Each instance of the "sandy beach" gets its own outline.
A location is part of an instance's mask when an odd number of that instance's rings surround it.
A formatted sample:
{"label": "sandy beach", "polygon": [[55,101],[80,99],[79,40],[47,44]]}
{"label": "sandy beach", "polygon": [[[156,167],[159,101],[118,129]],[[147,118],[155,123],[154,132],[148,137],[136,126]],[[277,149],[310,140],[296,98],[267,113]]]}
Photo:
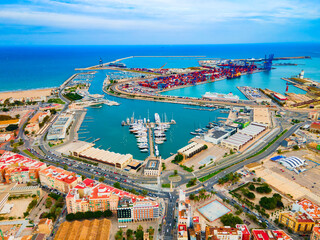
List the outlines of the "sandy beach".
{"label": "sandy beach", "polygon": [[43,89],[25,90],[20,91],[4,92],[0,92],[0,99],[6,99],[11,97],[14,99],[33,98],[40,98],[45,96],[49,96],[51,95],[51,91],[55,88],[45,88],[47,89]]}

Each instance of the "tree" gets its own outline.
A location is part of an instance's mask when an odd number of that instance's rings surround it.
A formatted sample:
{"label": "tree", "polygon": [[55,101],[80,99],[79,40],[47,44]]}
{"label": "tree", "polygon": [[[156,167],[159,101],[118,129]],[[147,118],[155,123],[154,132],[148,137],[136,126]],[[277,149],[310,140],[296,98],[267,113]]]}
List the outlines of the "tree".
{"label": "tree", "polygon": [[231,214],[226,214],[220,218],[221,222],[226,226],[236,227],[236,224],[242,224],[243,222],[238,216],[234,216],[234,215],[230,213]]}
{"label": "tree", "polygon": [[174,170],[174,174],[175,176],[178,175],[178,171],[176,170]]}
{"label": "tree", "polygon": [[299,146],[298,145],[294,145],[293,148],[294,150],[298,150],[299,148]]}
{"label": "tree", "polygon": [[10,145],[12,146],[14,142],[14,140],[10,140]]}
{"label": "tree", "polygon": [[133,230],[131,229],[127,229],[126,234],[127,238],[128,238],[133,235]]}
{"label": "tree", "polygon": [[64,170],[68,170],[68,166],[66,165],[64,165],[63,168]]}
{"label": "tree", "polygon": [[13,131],[17,129],[18,129],[18,124],[11,124],[6,127],[6,131]]}
{"label": "tree", "polygon": [[15,117],[17,119],[21,118],[20,117],[20,114],[16,114]]}
{"label": "tree", "polygon": [[189,199],[192,200],[194,200],[195,196],[196,195],[192,193],[192,194],[189,195]]}
{"label": "tree", "polygon": [[144,235],[143,228],[141,225],[139,225],[135,234],[136,240],[143,240]]}
{"label": "tree", "polygon": [[100,177],[98,181],[100,182],[104,182],[105,181],[105,177],[101,176],[103,177]]}
{"label": "tree", "polygon": [[149,235],[153,236],[154,234],[154,229],[151,225],[148,230],[147,230],[149,234]]}
{"label": "tree", "polygon": [[52,205],[52,200],[49,196],[46,200],[45,206],[46,208],[50,208]]}
{"label": "tree", "polygon": [[112,185],[116,188],[120,188],[121,187],[119,182],[116,182]]}
{"label": "tree", "polygon": [[123,238],[123,232],[121,228],[119,231],[118,230],[115,236],[115,240],[122,240]]}
{"label": "tree", "polygon": [[75,218],[74,214],[72,213],[66,215],[66,220],[69,221],[73,221]]}
{"label": "tree", "polygon": [[142,195],[145,196],[148,194],[148,191],[144,189],[142,191]]}
{"label": "tree", "polygon": [[113,214],[113,213],[110,209],[106,209],[108,210],[104,211],[103,216],[108,218],[112,216]]}
{"label": "tree", "polygon": [[261,177],[258,177],[257,181],[260,182],[261,182],[262,178],[261,180]]}
{"label": "tree", "polygon": [[252,191],[256,190],[255,189],[255,187],[252,183],[251,186],[250,184],[248,188]]}

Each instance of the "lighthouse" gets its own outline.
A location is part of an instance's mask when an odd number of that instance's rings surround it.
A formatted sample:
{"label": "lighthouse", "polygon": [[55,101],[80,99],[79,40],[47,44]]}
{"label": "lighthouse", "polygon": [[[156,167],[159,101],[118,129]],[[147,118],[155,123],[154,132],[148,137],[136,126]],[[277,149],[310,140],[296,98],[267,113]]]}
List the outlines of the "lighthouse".
{"label": "lighthouse", "polygon": [[303,69],[299,75],[299,78],[302,79],[304,79],[304,71]]}

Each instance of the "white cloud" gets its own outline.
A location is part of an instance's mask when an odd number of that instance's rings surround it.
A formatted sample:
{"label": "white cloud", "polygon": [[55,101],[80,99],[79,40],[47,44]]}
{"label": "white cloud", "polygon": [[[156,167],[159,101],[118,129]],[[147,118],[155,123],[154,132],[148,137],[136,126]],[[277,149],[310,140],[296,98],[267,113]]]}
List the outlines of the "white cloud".
{"label": "white cloud", "polygon": [[3,24],[12,24],[27,25],[45,27],[55,27],[59,29],[90,29],[113,30],[144,30],[149,31],[153,29],[161,30],[186,29],[202,28],[214,24],[226,22],[241,21],[260,23],[272,23],[283,24],[301,19],[319,19],[320,13],[319,6],[311,1],[285,0],[270,0],[266,1],[248,0],[226,0],[222,1],[216,0],[153,0],[149,1],[141,0],[76,0],[70,1],[48,0],[34,0],[27,4],[7,5],[2,5],[0,12],[0,22]]}

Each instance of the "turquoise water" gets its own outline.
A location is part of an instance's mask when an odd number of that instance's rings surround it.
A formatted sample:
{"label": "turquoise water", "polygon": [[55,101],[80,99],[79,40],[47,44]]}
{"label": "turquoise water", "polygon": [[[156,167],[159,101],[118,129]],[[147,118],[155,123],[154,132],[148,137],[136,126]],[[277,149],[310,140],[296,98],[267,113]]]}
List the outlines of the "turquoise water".
{"label": "turquoise water", "polygon": [[[166,132],[167,140],[164,144],[159,145],[159,150],[162,157],[165,158],[169,157],[171,153],[175,153],[180,148],[187,145],[192,136],[190,132],[200,127],[204,128],[210,121],[214,121],[218,116],[227,117],[228,114],[222,113],[218,111],[213,112],[209,111],[201,111],[186,109],[184,105],[136,100],[125,99],[108,96],[105,96],[109,99],[119,102],[121,106],[114,106],[110,107],[105,105],[100,108],[88,108],[87,117],[93,117],[95,121],[89,120],[85,120],[82,124],[83,128],[89,131],[90,133],[78,135],[82,138],[79,140],[84,140],[90,137],[102,139],[96,142],[96,147],[101,146],[101,148],[120,153],[131,153],[135,159],[142,160],[146,158],[148,154],[140,152],[137,146],[135,136],[129,132],[128,126],[121,126],[121,121],[133,115],[137,118],[147,118],[149,110],[150,121],[154,121],[154,113],[158,113],[162,118],[165,113],[169,121],[172,117],[176,121],[177,125],[171,125],[171,128]],[[102,88],[103,80],[107,71],[99,71],[93,81],[89,90],[92,93],[103,93]]]}
{"label": "turquoise water", "polygon": [[[279,78],[298,74],[301,69],[305,69],[305,76],[320,81],[320,44],[298,43],[276,44],[244,44],[222,45],[189,45],[155,46],[65,46],[21,47],[0,47],[0,91],[49,87],[59,86],[75,72],[74,68],[96,65],[100,57],[106,62],[129,56],[167,56],[171,55],[182,56],[205,56],[209,58],[258,58],[270,53],[274,53],[275,57],[282,56],[311,56],[312,60],[302,60],[298,62],[306,65],[278,67],[270,72],[244,76],[237,80],[227,80],[176,90],[165,94],[174,94],[182,96],[194,96],[199,97],[207,91],[227,93],[231,91],[243,97],[235,87],[250,85],[256,87],[268,88],[283,93],[285,89],[285,82]],[[134,111],[136,117],[147,117],[148,109],[152,119],[156,111],[161,115],[165,113],[170,120],[172,116],[177,122],[167,133],[168,142],[159,146],[160,153],[165,158],[176,152],[178,148],[185,146],[192,136],[188,133],[199,127],[205,127],[208,121],[213,121],[218,116],[227,116],[218,112],[188,110],[181,105],[122,99],[107,96],[107,98],[120,102],[120,106],[96,108],[89,108],[87,116],[93,117],[93,120],[86,120],[82,125],[89,133],[80,135],[81,139],[91,138],[102,138],[96,144],[102,148],[121,153],[131,153],[136,159],[144,159],[147,155],[140,152],[136,145],[136,141],[133,135],[129,133],[128,128],[121,126],[121,121],[132,116]],[[165,67],[188,67],[196,65],[201,58],[162,58],[138,58],[128,59],[124,61],[129,67],[154,67],[158,68],[166,64]],[[95,93],[102,93],[102,83],[107,71],[98,71],[89,91]],[[288,91],[301,92],[301,90],[290,86]]]}
{"label": "turquoise water", "polygon": [[[249,86],[266,89],[267,88],[280,93],[284,94],[286,90],[286,82],[280,78],[285,77],[290,77],[299,73],[303,68],[306,73],[306,77],[310,76],[311,77],[316,76],[320,73],[315,70],[314,62],[320,62],[320,59],[314,59],[310,60],[306,59],[307,60],[303,60],[291,61],[302,65],[292,66],[275,66],[276,69],[274,69],[268,72],[262,72],[241,76],[240,78],[228,80],[223,80],[195,86],[168,91],[161,93],[164,95],[170,95],[192,97],[200,97],[207,92],[217,92],[226,94],[230,92],[238,96],[242,99],[247,99],[237,88],[237,86]],[[306,92],[289,84],[289,92],[300,93],[304,93]]]}

